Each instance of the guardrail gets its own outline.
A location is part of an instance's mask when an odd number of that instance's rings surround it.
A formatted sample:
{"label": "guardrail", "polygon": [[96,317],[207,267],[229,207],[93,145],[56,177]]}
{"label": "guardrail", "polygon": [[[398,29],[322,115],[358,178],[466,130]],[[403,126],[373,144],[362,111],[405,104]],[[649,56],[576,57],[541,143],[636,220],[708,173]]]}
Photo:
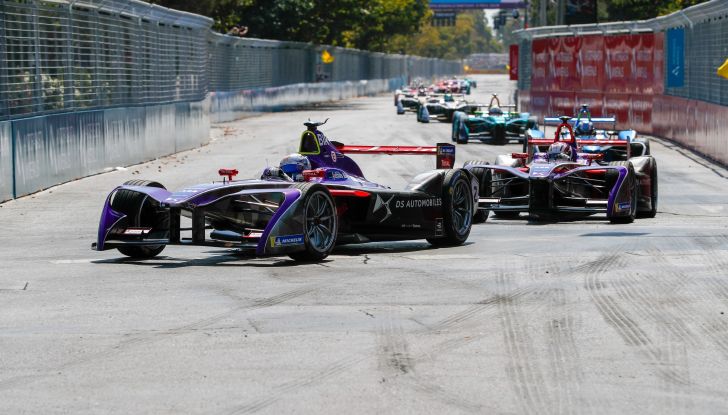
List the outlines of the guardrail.
{"label": "guardrail", "polygon": [[519,96],[523,106],[538,115],[561,113],[571,115],[578,104],[586,103],[593,107],[596,114],[607,113],[617,116],[621,126],[635,128],[642,133],[652,133],[681,143],[723,164],[728,164],[728,150],[721,139],[728,126],[725,117],[728,101],[728,80],[718,77],[716,70],[728,56],[725,47],[728,41],[728,0],[712,0],[669,15],[644,21],[535,28],[519,31]]}

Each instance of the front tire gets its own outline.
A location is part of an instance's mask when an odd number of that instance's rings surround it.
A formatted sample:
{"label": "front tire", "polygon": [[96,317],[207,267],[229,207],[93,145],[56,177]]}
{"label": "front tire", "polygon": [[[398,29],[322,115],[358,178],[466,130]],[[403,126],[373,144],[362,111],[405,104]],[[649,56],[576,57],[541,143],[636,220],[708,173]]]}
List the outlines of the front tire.
{"label": "front tire", "polygon": [[444,237],[438,238],[427,238],[427,241],[434,246],[453,246],[460,245],[466,241],[468,237],[472,226],[474,211],[474,201],[471,182],[466,172],[461,169],[447,171],[443,180],[442,192],[443,206],[443,228]]}
{"label": "front tire", "polygon": [[[135,227],[149,227],[156,230],[169,228],[169,215],[164,211],[159,211],[155,202],[144,194],[129,190],[121,189],[116,192],[111,202],[111,208],[116,211],[127,215],[128,226]],[[125,246],[117,248],[120,253],[126,256],[137,259],[147,259],[155,257],[165,249],[166,245],[152,245],[148,246]],[[157,182],[144,180],[131,180],[124,183],[124,185],[131,186],[153,187],[165,189],[163,185]]]}
{"label": "front tire", "polygon": [[303,183],[295,185],[301,192],[301,197],[303,205],[304,233],[304,250],[289,254],[291,258],[297,261],[320,261],[327,257],[333,249],[336,243],[338,228],[338,219],[334,200],[327,188],[323,185],[311,183]]}

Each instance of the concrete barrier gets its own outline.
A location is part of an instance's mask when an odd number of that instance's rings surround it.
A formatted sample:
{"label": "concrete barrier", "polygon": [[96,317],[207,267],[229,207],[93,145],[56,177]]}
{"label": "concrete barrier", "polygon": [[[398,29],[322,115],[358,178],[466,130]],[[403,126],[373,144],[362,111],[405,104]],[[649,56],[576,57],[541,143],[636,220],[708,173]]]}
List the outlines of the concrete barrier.
{"label": "concrete barrier", "polygon": [[387,79],[294,84],[278,87],[252,89],[229,92],[216,92],[211,94],[211,121],[217,123],[235,120],[251,113],[265,111],[277,111],[287,108],[317,103],[346,99],[361,96],[369,96],[388,91],[392,91],[406,83],[404,78]]}
{"label": "concrete barrier", "polygon": [[207,100],[202,102],[168,104],[142,107],[118,108],[85,112],[48,115],[0,123],[0,179],[0,201],[29,194],[45,188],[119,166],[134,164],[195,147],[208,141],[209,135],[209,104]]}
{"label": "concrete barrier", "polygon": [[0,201],[11,199],[13,196],[13,160],[12,143],[11,122],[0,122]]}

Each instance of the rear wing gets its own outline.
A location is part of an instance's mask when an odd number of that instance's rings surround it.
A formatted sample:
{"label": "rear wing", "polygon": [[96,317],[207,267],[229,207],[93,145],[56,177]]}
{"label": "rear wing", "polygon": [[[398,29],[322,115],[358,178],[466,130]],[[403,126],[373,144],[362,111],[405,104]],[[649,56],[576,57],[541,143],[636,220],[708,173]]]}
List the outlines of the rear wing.
{"label": "rear wing", "polygon": [[455,146],[448,143],[439,143],[435,146],[394,146],[346,145],[336,142],[331,142],[339,152],[353,154],[376,154],[399,155],[436,155],[436,168],[441,169],[450,169],[454,168],[455,158]]}
{"label": "rear wing", "polygon": [[[621,147],[619,146],[629,147],[630,142],[625,140],[582,140],[577,138],[577,144],[580,146],[596,145],[597,146],[614,146]],[[529,139],[527,143],[531,145],[542,146],[547,146],[553,144],[555,141],[552,139]]]}
{"label": "rear wing", "polygon": [[[594,124],[599,123],[609,123],[616,124],[616,117],[593,117],[589,120]],[[561,119],[557,117],[544,117],[544,125],[550,125],[554,126],[562,123]],[[576,124],[577,119],[573,118],[568,121],[571,124]],[[583,119],[586,121],[587,119]]]}

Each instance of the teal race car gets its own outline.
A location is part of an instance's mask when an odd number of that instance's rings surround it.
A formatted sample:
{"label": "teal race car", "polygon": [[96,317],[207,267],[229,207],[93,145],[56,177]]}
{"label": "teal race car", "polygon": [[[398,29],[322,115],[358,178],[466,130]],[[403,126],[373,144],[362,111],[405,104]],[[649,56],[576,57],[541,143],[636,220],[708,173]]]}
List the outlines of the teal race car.
{"label": "teal race car", "polygon": [[538,130],[538,121],[528,113],[517,112],[515,105],[501,106],[497,95],[493,94],[488,105],[481,105],[471,114],[459,111],[453,115],[451,140],[463,145],[473,138],[485,143],[501,145],[507,144],[510,140],[525,141],[526,130]]}

